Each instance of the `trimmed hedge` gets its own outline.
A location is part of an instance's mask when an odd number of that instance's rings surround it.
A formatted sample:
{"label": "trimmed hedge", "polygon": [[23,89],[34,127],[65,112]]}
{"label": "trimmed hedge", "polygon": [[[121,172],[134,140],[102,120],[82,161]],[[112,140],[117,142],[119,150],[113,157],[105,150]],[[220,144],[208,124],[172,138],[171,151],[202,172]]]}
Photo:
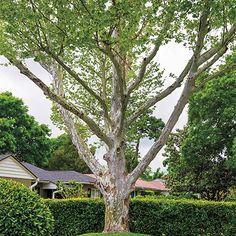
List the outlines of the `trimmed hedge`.
{"label": "trimmed hedge", "polygon": [[[236,203],[224,202],[214,202],[195,200],[182,200],[160,199],[146,199],[140,199],[132,200],[130,204],[130,228],[131,232],[147,234],[158,236],[170,236],[193,236],[198,235],[211,236],[229,236],[236,235]],[[85,233],[96,232],[100,232],[103,230],[104,218],[104,205],[102,200],[86,199],[68,199],[66,200],[46,200],[46,201],[54,216],[56,225],[55,230],[55,235],[60,236],[79,235]]]}
{"label": "trimmed hedge", "polygon": [[103,217],[104,219],[104,205],[102,200],[98,199],[84,198],[79,199],[62,199],[48,200],[44,200],[48,205],[51,211],[54,216],[55,222],[55,228],[54,235],[59,236],[75,236],[86,233],[93,232],[102,232],[104,225]]}
{"label": "trimmed hedge", "polygon": [[53,230],[53,217],[49,209],[42,200],[37,193],[31,191],[29,188],[22,184],[15,182],[11,180],[0,179],[0,236],[11,236],[15,235],[20,236],[48,236]]}
{"label": "trimmed hedge", "polygon": [[191,235],[194,236],[200,235],[204,236],[215,235],[229,236],[236,235],[236,203],[215,202],[195,200],[162,200],[164,199],[156,200],[144,199],[142,200],[135,200],[131,203],[130,214],[130,229],[134,232],[142,232],[147,234],[156,235],[187,236]]}

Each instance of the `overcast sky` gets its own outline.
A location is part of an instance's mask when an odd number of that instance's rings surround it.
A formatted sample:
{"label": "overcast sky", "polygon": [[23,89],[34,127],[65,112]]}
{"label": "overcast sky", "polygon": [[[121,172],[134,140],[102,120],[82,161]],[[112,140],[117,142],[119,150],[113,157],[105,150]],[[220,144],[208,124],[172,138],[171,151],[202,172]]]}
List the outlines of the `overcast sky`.
{"label": "overcast sky", "polygon": [[[51,109],[51,103],[44,95],[39,88],[23,75],[21,75],[17,69],[11,66],[6,67],[4,66],[0,66],[0,92],[9,91],[15,96],[21,98],[28,107],[29,109],[29,113],[35,117],[38,122],[48,124],[52,131],[52,137],[58,136],[61,132],[58,128],[53,125],[50,119]],[[173,73],[177,75],[181,72],[184,67],[191,56],[190,52],[179,45],[172,43],[160,48],[157,59],[161,66],[161,67],[166,69],[166,74]],[[155,111],[156,116],[166,121],[171,113],[182,89],[180,88],[165,99],[158,105]],[[37,64],[29,60],[28,65],[31,70],[46,83],[50,84],[50,75]],[[151,164],[152,169],[159,167],[163,168],[162,165],[163,158],[160,152]],[[141,147],[141,154],[144,155],[151,146],[152,142],[148,140],[143,140]],[[187,121],[186,108],[175,127],[180,129]],[[8,61],[1,57],[0,58],[0,63],[4,63]],[[102,150],[96,154],[100,157],[102,154]],[[171,83],[171,81],[167,81],[167,83]]]}

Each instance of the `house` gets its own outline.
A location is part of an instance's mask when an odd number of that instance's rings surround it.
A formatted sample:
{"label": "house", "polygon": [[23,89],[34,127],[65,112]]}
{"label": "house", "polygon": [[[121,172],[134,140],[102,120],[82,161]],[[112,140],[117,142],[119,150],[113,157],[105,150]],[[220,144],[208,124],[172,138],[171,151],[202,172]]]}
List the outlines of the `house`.
{"label": "house", "polygon": [[[14,156],[10,154],[0,155],[0,178],[12,179],[16,181],[24,184],[30,188],[37,191],[41,197],[46,198],[54,198],[58,192],[62,191],[57,188],[57,182],[60,181],[67,183],[72,180],[82,184],[83,186],[83,190],[87,192],[88,197],[101,197],[101,193],[96,187],[96,179],[94,175],[90,174],[84,174],[74,171],[49,171],[35,166],[26,162],[21,162],[17,160]],[[135,187],[135,191],[130,195],[135,196],[140,195],[144,195],[145,191],[152,191],[157,194],[162,193],[166,194],[169,190],[165,187],[165,183],[161,180],[149,181],[145,181],[140,179],[136,181]]]}
{"label": "house", "polygon": [[12,179],[16,181],[24,184],[30,188],[37,191],[41,197],[46,198],[54,198],[55,194],[59,191],[56,184],[59,180],[65,183],[67,183],[72,180],[73,180],[82,184],[84,189],[88,193],[88,197],[97,197],[100,193],[95,186],[95,179],[86,175],[79,173],[75,171],[48,171],[25,162],[21,162],[17,160],[14,156],[10,154],[5,155],[0,155],[0,178]]}

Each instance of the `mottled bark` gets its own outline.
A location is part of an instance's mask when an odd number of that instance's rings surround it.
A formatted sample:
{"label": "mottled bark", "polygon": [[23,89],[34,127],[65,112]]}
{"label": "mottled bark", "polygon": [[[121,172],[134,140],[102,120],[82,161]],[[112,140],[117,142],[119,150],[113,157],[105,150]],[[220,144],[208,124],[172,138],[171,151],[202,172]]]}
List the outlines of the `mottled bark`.
{"label": "mottled bark", "polygon": [[128,219],[129,219],[128,215],[129,209],[129,198],[128,194],[123,192],[124,189],[111,188],[110,191],[104,194],[105,208],[105,221],[104,232],[113,232],[128,231],[129,229],[129,223]]}

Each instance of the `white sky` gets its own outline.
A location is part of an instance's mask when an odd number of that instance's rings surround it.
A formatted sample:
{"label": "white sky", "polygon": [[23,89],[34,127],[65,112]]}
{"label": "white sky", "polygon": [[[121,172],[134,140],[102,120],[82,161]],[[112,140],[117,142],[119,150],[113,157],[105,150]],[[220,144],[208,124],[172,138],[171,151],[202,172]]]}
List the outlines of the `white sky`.
{"label": "white sky", "polygon": [[[17,69],[11,66],[5,67],[0,65],[0,92],[9,91],[15,96],[21,98],[28,107],[29,109],[29,113],[35,117],[38,122],[48,124],[52,132],[52,136],[58,136],[61,132],[58,128],[53,125],[50,119],[51,110],[51,104],[50,100],[46,98],[40,89],[28,79],[25,76],[21,75]],[[166,74],[172,73],[179,75],[191,56],[190,52],[179,44],[171,43],[162,47],[157,55],[157,59],[161,66],[166,69]],[[166,121],[171,113],[182,89],[180,88],[165,99],[158,105],[155,111],[155,115]],[[29,68],[40,78],[46,83],[50,83],[50,76],[38,64],[28,61]],[[158,167],[164,168],[162,166],[163,157],[160,152],[151,164],[152,169],[154,170]],[[141,154],[144,155],[151,146],[152,142],[148,140],[143,140],[141,147]],[[180,129],[187,121],[186,108],[175,127]],[[0,63],[8,62],[3,57],[0,57]],[[102,150],[96,154],[99,156],[102,154]],[[169,84],[171,81],[167,81]]]}

